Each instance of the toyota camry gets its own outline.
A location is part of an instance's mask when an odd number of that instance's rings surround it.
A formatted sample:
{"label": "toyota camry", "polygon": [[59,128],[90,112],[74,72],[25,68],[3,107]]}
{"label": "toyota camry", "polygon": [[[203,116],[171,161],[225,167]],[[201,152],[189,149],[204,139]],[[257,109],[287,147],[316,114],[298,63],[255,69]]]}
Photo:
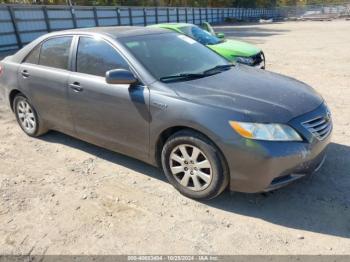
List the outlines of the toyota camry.
{"label": "toyota camry", "polygon": [[56,130],[100,146],[138,159],[161,168],[172,185],[184,195],[196,199],[209,199],[218,195],[226,188],[242,192],[259,192],[277,189],[312,173],[322,165],[332,129],[331,115],[322,97],[306,84],[288,77],[243,65],[233,64],[205,46],[182,34],[159,28],[118,27],[79,29],[50,33],[39,38],[0,62],[0,93],[13,111],[22,130],[29,136],[37,137],[50,130]]}

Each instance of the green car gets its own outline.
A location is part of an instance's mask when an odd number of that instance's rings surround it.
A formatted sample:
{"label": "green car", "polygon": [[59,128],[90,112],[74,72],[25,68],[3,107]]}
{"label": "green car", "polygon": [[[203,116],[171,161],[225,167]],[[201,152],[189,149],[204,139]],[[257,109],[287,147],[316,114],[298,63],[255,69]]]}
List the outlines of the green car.
{"label": "green car", "polygon": [[186,35],[205,45],[230,61],[234,61],[256,67],[264,69],[265,67],[265,58],[264,54],[261,49],[250,44],[244,42],[233,40],[226,40],[223,33],[215,33],[209,23],[204,23],[203,25],[206,30],[204,30],[196,25],[185,23],[164,23],[160,24],[151,25],[150,27],[154,27],[163,28],[175,31]]}

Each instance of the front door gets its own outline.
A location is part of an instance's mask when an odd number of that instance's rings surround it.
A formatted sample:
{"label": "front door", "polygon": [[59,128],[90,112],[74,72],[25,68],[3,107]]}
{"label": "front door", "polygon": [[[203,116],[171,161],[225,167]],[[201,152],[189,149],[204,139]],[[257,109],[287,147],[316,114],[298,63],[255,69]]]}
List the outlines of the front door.
{"label": "front door", "polygon": [[88,37],[79,37],[76,56],[76,71],[71,74],[68,81],[68,91],[69,101],[74,121],[76,132],[80,138],[113,150],[117,151],[143,159],[148,158],[149,130],[149,90],[141,84],[137,84],[132,86],[124,84],[113,85],[106,83],[105,78],[106,71],[119,68],[129,68],[127,63],[116,50],[108,43],[101,39]]}

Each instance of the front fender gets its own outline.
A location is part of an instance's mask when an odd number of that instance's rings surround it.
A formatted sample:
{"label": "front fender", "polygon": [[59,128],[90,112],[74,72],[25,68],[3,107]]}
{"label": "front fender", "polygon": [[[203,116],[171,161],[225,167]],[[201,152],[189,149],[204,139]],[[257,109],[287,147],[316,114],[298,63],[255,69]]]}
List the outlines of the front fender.
{"label": "front fender", "polygon": [[215,143],[218,141],[239,139],[239,135],[235,133],[229,124],[229,120],[240,118],[229,110],[207,105],[197,103],[174,96],[167,96],[153,92],[151,93],[150,110],[151,117],[150,128],[150,161],[155,164],[156,160],[155,157],[157,153],[157,143],[162,133],[170,128],[191,128],[203,134]]}

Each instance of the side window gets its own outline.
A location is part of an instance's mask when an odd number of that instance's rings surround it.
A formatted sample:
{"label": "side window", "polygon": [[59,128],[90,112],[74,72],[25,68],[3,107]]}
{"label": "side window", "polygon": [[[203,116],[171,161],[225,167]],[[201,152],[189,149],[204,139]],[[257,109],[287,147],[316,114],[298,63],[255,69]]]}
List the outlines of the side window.
{"label": "side window", "polygon": [[40,44],[38,45],[33,49],[32,50],[29,54],[24,60],[23,62],[33,64],[38,64],[39,59],[40,49],[41,45]]}
{"label": "side window", "polygon": [[39,64],[45,66],[63,69],[68,69],[68,65],[70,48],[72,40],[72,37],[68,36],[69,37],[58,37],[50,39],[46,41],[42,44],[39,61]]}
{"label": "side window", "polygon": [[128,65],[118,52],[107,43],[105,41],[93,38],[87,37],[80,37],[78,46],[77,57],[76,66],[77,64],[77,72],[104,77],[106,72],[113,69],[117,69],[122,68],[127,69]]}

